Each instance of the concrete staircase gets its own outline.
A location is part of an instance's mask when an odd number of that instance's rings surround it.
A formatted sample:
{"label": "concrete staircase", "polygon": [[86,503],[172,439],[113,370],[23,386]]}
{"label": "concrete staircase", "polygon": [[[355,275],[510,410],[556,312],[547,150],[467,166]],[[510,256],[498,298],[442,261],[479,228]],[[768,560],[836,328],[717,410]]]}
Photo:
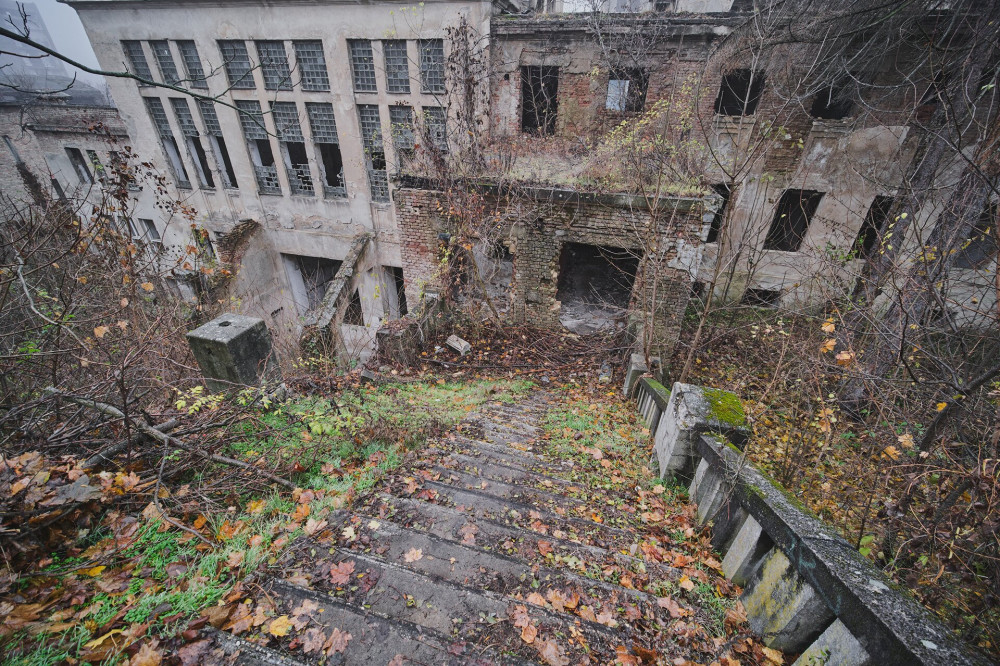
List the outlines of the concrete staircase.
{"label": "concrete staircase", "polygon": [[[644,537],[635,507],[617,500],[600,489],[573,482],[576,464],[547,454],[541,421],[558,398],[536,391],[517,405],[489,404],[431,443],[349,509],[329,516],[329,538],[302,539],[271,571],[274,576],[264,587],[277,615],[298,616],[302,629],[266,647],[220,632],[216,642],[237,664],[337,663],[350,664],[541,664],[622,663],[671,663],[678,658],[712,662],[699,645],[713,644],[704,627],[712,622],[703,609],[677,595],[681,605],[662,604],[661,582],[681,580],[681,570],[642,555]],[[342,650],[315,648],[319,640],[329,643],[334,630],[351,635]],[[711,572],[710,585],[727,585],[722,576]]]}

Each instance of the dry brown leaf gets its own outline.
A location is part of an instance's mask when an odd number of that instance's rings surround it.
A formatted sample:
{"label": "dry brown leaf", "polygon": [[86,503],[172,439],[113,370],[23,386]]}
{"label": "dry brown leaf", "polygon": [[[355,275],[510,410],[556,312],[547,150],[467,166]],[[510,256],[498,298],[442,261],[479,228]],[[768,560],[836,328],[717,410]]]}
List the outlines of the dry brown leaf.
{"label": "dry brown leaf", "polygon": [[101,339],[109,332],[110,328],[104,325],[102,325],[94,328],[94,334],[97,338]]}
{"label": "dry brown leaf", "polygon": [[143,643],[138,652],[128,662],[128,666],[160,666],[162,659],[162,653],[156,649],[149,643]]}
{"label": "dry brown leaf", "polygon": [[422,558],[422,550],[414,548],[411,548],[404,556],[405,562],[410,563],[416,562]]}
{"label": "dry brown leaf", "polygon": [[516,605],[510,616],[513,621],[515,627],[524,628],[530,624],[530,618],[528,614],[527,607],[523,605]]}
{"label": "dry brown leaf", "polygon": [[533,624],[529,624],[522,628],[521,635],[521,639],[526,643],[530,644],[534,641],[537,636],[538,630]]}
{"label": "dry brown leaf", "polygon": [[537,547],[541,555],[546,556],[553,552],[553,548],[551,543],[546,541],[538,541]]}
{"label": "dry brown leaf", "polygon": [[670,597],[663,597],[656,600],[659,607],[667,610],[672,618],[681,618],[692,614],[692,611],[684,608]]}
{"label": "dry brown leaf", "polygon": [[597,622],[597,618],[593,610],[590,606],[586,605],[580,607],[578,611],[578,615],[583,619],[593,622]]}
{"label": "dry brown leaf", "polygon": [[784,655],[780,651],[770,648],[762,646],[761,649],[765,657],[771,663],[778,665],[784,664]]}
{"label": "dry brown leaf", "polygon": [[355,570],[355,562],[350,560],[346,560],[331,566],[330,574],[331,580],[334,585],[345,585],[350,581],[350,576]]}
{"label": "dry brown leaf", "polygon": [[309,518],[304,527],[304,531],[306,535],[311,536],[326,527],[329,521],[323,520],[318,521],[312,518]]}
{"label": "dry brown leaf", "polygon": [[352,635],[346,632],[342,632],[339,628],[335,628],[324,645],[327,656],[337,653],[341,653],[346,651],[348,643],[352,639]]}
{"label": "dry brown leaf", "polygon": [[405,662],[407,661],[405,657],[401,654],[396,654],[387,664],[387,666],[404,666]]}
{"label": "dry brown leaf", "polygon": [[545,598],[537,592],[531,592],[526,599],[529,603],[540,606],[545,606],[546,602]]}
{"label": "dry brown leaf", "polygon": [[553,640],[545,640],[539,639],[535,641],[534,645],[539,654],[548,666],[568,666],[569,660],[565,655],[562,647]]}
{"label": "dry brown leaf", "polygon": [[292,627],[292,623],[287,615],[281,615],[270,622],[268,626],[268,632],[272,635],[278,637],[287,636],[290,632]]}
{"label": "dry brown leaf", "polygon": [[301,639],[303,652],[308,654],[322,650],[326,639],[325,634],[321,628],[313,627],[308,630],[303,634]]}

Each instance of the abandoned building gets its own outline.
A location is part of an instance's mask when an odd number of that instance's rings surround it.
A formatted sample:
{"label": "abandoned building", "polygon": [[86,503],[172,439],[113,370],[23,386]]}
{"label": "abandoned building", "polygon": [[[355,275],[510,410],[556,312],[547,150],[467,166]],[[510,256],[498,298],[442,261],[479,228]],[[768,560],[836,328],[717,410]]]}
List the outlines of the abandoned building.
{"label": "abandoned building", "polygon": [[[750,17],[746,3],[717,0],[587,3],[556,0],[525,8],[509,2],[428,2],[408,11],[390,3],[366,4],[271,2],[245,12],[234,3],[65,0],[79,13],[103,68],[138,76],[108,80],[122,125],[114,131],[167,176],[171,197],[196,211],[195,223],[211,252],[235,232],[244,238],[229,299],[240,312],[264,318],[275,334],[297,338],[304,324],[334,326],[348,356],[366,356],[381,324],[448,288],[440,267],[456,233],[447,198],[471,180],[487,183],[488,210],[499,221],[471,252],[493,263],[490,287],[505,292],[496,307],[510,320],[588,333],[626,324],[660,353],[672,348],[689,296],[712,286],[718,298],[760,306],[802,307],[851,292],[868,254],[876,249],[913,146],[903,109],[935,104],[924,82],[898,86],[890,69],[875,67],[847,82],[804,86],[784,64],[788,51],[772,52],[751,68],[725,42]],[[647,159],[601,153],[603,141],[625,122],[687,101],[696,105],[664,187],[648,190]],[[976,234],[964,247],[947,297],[959,323],[976,323],[977,314],[992,309],[994,239],[988,232],[997,203],[988,201]],[[63,190],[85,186],[101,156],[42,125],[19,124],[8,114],[6,126],[34,131],[41,147],[37,172]],[[137,190],[143,233],[167,247],[190,245],[192,225],[153,205],[149,192]],[[463,153],[474,119],[499,167],[442,185],[442,169]],[[464,26],[485,69],[461,73],[456,36]],[[955,185],[943,183],[919,219],[929,226]],[[461,75],[485,89],[479,103],[458,100]],[[893,91],[875,101],[867,88]]]}

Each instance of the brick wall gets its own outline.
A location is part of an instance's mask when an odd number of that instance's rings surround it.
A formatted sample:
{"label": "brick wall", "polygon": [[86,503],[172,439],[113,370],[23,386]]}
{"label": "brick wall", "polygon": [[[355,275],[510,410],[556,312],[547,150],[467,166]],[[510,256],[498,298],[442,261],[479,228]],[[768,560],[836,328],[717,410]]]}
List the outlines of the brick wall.
{"label": "brick wall", "polygon": [[[624,249],[641,256],[650,232],[656,235],[660,253],[656,258],[643,257],[632,294],[633,311],[653,320],[651,337],[656,353],[666,357],[676,342],[693,279],[690,266],[699,263],[689,257],[700,252],[701,238],[705,225],[704,204],[700,199],[677,198],[660,200],[655,226],[643,201],[637,197],[583,195],[563,190],[521,188],[500,206],[505,212],[502,217],[508,220],[504,235],[514,260],[514,276],[511,292],[510,322],[552,328],[560,328],[557,294],[560,255],[565,242]],[[440,259],[444,242],[439,235],[449,231],[440,214],[439,193],[429,189],[401,188],[396,191],[397,218],[403,239],[403,265],[408,302],[416,303],[421,291],[441,289]]]}

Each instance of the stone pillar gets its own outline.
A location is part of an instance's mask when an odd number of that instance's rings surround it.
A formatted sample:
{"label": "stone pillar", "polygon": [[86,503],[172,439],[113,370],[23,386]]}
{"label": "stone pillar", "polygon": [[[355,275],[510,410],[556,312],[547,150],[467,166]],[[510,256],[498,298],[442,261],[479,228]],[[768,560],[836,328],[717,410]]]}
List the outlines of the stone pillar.
{"label": "stone pillar", "polygon": [[695,443],[700,434],[706,432],[719,432],[736,441],[745,441],[748,432],[743,409],[738,397],[729,392],[676,382],[671,389],[669,403],[660,418],[654,439],[654,447],[659,465],[660,477],[677,476],[688,479],[693,475],[696,456]]}
{"label": "stone pillar", "polygon": [[218,392],[241,386],[257,386],[264,382],[276,385],[281,381],[280,369],[272,349],[270,333],[262,319],[233,314],[225,314],[188,333],[186,337],[211,391]]}
{"label": "stone pillar", "polygon": [[799,657],[792,666],[813,666],[819,664],[826,666],[868,666],[873,663],[868,653],[842,622],[838,619],[825,630]]}

